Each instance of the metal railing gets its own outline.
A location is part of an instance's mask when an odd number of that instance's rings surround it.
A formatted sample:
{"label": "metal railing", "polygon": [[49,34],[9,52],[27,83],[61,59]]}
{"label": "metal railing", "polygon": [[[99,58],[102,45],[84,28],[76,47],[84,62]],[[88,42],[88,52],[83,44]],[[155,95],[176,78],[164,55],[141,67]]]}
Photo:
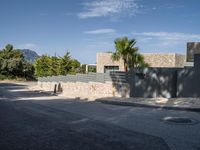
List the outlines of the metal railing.
{"label": "metal railing", "polygon": [[57,76],[39,77],[38,80],[40,82],[87,82],[99,82],[103,83],[111,81],[109,82],[126,83],[127,83],[127,73],[119,71],[112,71],[114,72],[102,73],[93,73],[83,74],[69,75],[63,76],[61,75]]}

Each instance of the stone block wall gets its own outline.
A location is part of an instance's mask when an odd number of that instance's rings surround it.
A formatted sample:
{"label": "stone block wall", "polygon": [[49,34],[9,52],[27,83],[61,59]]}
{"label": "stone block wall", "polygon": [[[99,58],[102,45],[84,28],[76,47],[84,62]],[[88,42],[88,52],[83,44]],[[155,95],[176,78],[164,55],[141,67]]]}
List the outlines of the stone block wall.
{"label": "stone block wall", "polygon": [[186,56],[181,54],[175,54],[175,67],[178,68],[183,68],[185,66],[186,60]]}
{"label": "stone block wall", "polygon": [[159,54],[149,53],[145,53],[147,54],[143,54],[145,62],[147,62],[150,66],[151,67],[174,67],[175,65],[175,54]]}
{"label": "stone block wall", "polygon": [[150,53],[146,53],[142,54],[144,57],[145,62],[147,62],[150,66],[150,67],[167,68],[183,68],[185,63],[185,55],[172,53],[165,53],[167,54],[161,53],[156,53],[158,54]]}
{"label": "stone block wall", "polygon": [[82,99],[86,99],[93,100],[98,98],[109,97],[129,97],[130,93],[130,89],[128,84],[124,83],[116,84],[111,83],[113,82],[107,82],[103,83],[97,82],[86,82],[88,83],[82,82],[42,82],[38,82],[38,87],[45,91],[54,91],[55,84],[56,84],[58,88],[58,84],[60,83],[62,90],[62,91],[61,95],[64,96],[71,98],[76,98],[78,97]]}

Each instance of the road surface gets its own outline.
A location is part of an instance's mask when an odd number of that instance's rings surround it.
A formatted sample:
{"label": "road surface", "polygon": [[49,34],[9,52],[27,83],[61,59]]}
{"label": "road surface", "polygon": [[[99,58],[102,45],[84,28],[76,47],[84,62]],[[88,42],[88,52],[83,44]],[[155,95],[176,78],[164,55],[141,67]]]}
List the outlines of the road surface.
{"label": "road surface", "polygon": [[109,105],[96,102],[91,102],[72,99],[68,99],[61,97],[51,96],[48,94],[27,90],[27,84],[34,84],[32,83],[17,84],[15,83],[0,83],[0,149],[5,150],[36,150],[40,149],[45,150],[170,150],[200,150],[200,124],[184,125],[171,124],[163,122],[162,118],[170,116],[185,116],[200,121],[200,113],[192,112],[156,109]]}

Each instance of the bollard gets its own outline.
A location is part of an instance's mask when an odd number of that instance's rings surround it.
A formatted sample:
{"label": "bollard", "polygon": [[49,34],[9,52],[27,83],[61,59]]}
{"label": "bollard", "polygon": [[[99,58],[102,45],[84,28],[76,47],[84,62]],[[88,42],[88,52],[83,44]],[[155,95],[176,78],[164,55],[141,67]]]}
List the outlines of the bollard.
{"label": "bollard", "polygon": [[61,93],[62,92],[62,88],[60,82],[58,85],[58,90],[57,91]]}
{"label": "bollard", "polygon": [[56,94],[57,84],[55,84],[54,87],[54,92],[52,93]]}

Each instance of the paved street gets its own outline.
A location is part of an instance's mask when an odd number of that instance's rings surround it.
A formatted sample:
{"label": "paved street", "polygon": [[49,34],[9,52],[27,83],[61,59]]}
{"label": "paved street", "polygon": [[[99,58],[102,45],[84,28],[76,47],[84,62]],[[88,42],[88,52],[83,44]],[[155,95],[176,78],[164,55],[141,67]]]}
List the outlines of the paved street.
{"label": "paved street", "polygon": [[[27,83],[22,84],[10,83],[0,83],[0,148],[3,150],[23,150],[28,149],[32,150],[41,149],[45,150],[49,149],[56,150],[68,149],[77,150],[127,150],[166,150],[170,149],[175,150],[200,150],[200,123],[187,125],[185,124],[175,124],[165,123],[162,119],[166,117],[187,117],[200,122],[200,113],[194,112],[180,111],[160,109],[136,107],[120,106],[104,104],[97,102],[91,102],[80,100],[70,99],[66,99],[62,97],[51,96],[48,94],[31,91],[27,90]],[[28,83],[32,85],[36,83]]]}

